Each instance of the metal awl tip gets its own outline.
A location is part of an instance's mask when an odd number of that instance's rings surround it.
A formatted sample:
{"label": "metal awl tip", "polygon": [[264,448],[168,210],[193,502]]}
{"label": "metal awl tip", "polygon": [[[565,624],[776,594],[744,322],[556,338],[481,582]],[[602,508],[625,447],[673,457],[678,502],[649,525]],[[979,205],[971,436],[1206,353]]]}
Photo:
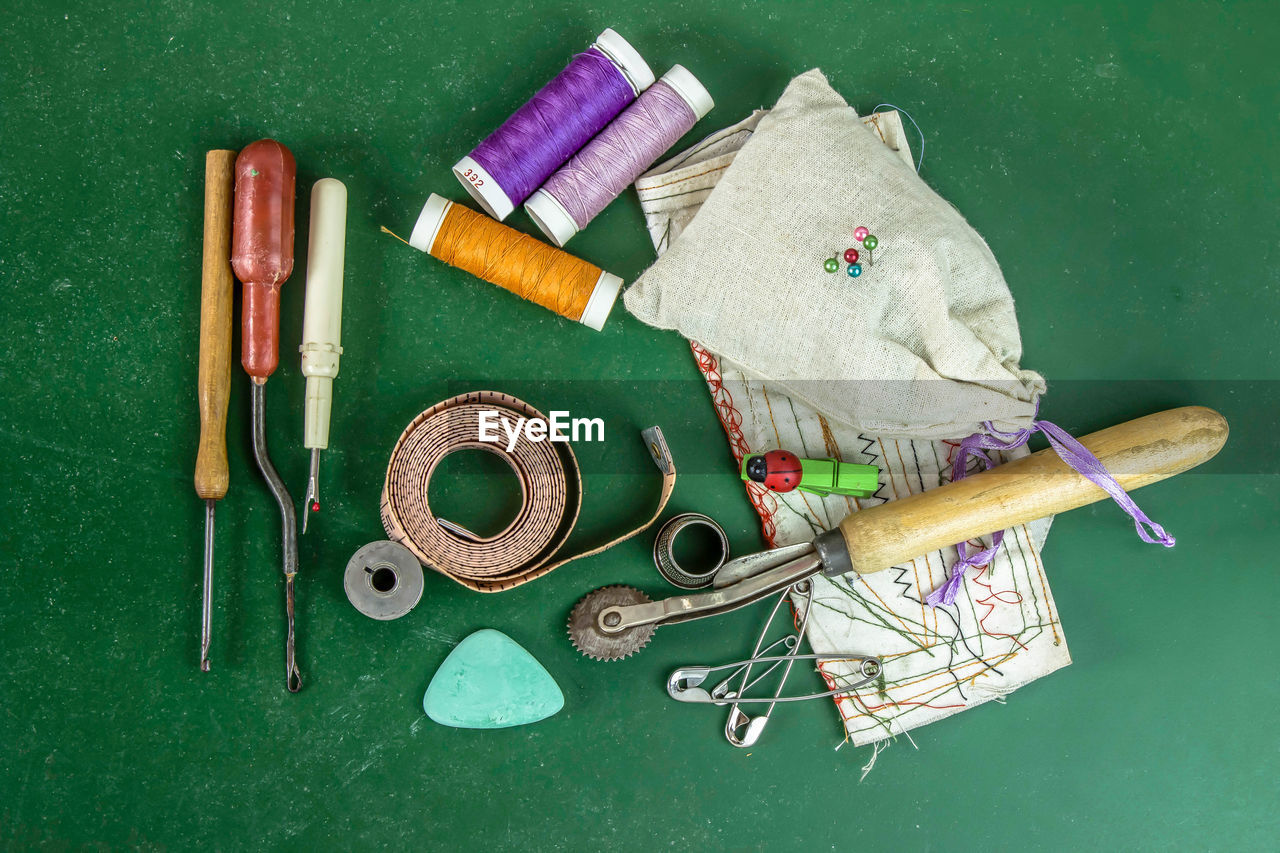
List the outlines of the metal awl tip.
{"label": "metal awl tip", "polygon": [[207,672],[210,668],[209,659],[209,650],[211,642],[212,586],[214,555],[214,527],[216,499],[206,499],[206,521],[203,584],[202,611],[201,650],[200,670]]}

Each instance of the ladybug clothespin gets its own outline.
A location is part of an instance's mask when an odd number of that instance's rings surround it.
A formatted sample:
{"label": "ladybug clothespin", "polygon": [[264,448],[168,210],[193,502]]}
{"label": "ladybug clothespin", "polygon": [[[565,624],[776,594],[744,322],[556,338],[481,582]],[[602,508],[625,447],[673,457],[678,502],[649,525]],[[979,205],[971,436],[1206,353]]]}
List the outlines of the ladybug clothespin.
{"label": "ladybug clothespin", "polygon": [[855,497],[869,497],[879,488],[879,470],[876,466],[841,462],[837,458],[813,459],[801,459],[789,451],[778,449],[762,454],[752,454],[743,458],[740,479],[759,483],[776,492],[788,492],[796,489],[820,496],[837,495]]}

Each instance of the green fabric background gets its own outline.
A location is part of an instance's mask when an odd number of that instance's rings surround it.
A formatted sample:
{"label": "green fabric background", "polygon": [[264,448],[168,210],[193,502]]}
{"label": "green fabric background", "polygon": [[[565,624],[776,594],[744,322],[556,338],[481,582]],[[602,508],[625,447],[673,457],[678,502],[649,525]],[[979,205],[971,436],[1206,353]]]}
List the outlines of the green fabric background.
{"label": "green fabric background", "polygon": [[[588,3],[18,2],[0,12],[0,635],[0,845],[78,848],[493,849],[1253,849],[1274,845],[1277,823],[1276,554],[1280,546],[1276,441],[1280,284],[1276,230],[1280,14],[1272,3],[955,4],[942,2]],[[387,452],[412,415],[449,394],[486,386],[607,420],[607,443],[583,446],[587,501],[574,545],[592,545],[648,512],[657,484],[635,432],[659,422],[684,473],[670,510],[708,512],[725,524],[737,553],[759,548],[759,535],[685,342],[615,311],[602,334],[559,320],[378,234],[381,223],[407,234],[427,192],[465,198],[447,167],[609,24],[635,43],[658,72],[681,61],[704,81],[718,105],[690,139],[772,103],[792,76],[817,65],[861,112],[889,100],[912,112],[927,136],[923,177],[968,217],[999,257],[1019,308],[1027,365],[1050,378],[1043,414],[1079,434],[1169,405],[1208,403],[1232,420],[1233,440],[1211,466],[1139,493],[1141,505],[1180,539],[1172,551],[1141,544],[1118,509],[1103,504],[1059,518],[1045,554],[1075,664],[1009,697],[899,740],[859,784],[868,751],[843,747],[835,712],[825,701],[780,709],[757,748],[738,752],[722,740],[723,711],[671,703],[661,685],[675,664],[729,660],[749,649],[761,610],[661,630],[641,657],[608,666],[579,658],[563,635],[568,608],[591,587],[621,581],[662,593],[643,537],[509,594],[478,596],[431,575],[420,607],[399,622],[372,623],[346,603],[340,577],[349,554],[381,533],[376,506]],[[305,691],[284,692],[278,514],[248,457],[248,388],[237,365],[231,415],[232,491],[219,507],[213,672],[197,671],[203,507],[192,492],[203,153],[266,136],[284,140],[299,161],[299,268],[285,288],[282,367],[267,387],[272,457],[298,500],[305,482],[298,358],[309,185],[322,176],[340,177],[350,190],[342,369],[323,481],[325,508],[302,543],[298,625]],[[449,730],[424,719],[420,699],[431,674],[455,642],[481,626],[499,628],[527,647],[560,681],[567,707],[537,726],[494,732]],[[571,249],[631,281],[653,258],[636,200],[626,196],[574,241]],[[510,505],[511,491],[463,466],[439,498],[459,510]]]}

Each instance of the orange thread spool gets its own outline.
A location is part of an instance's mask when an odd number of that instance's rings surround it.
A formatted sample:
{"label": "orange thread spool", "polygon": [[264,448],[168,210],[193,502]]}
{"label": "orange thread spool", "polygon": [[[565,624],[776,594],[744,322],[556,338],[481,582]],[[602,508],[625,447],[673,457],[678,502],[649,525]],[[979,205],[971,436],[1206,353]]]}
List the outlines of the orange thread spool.
{"label": "orange thread spool", "polygon": [[621,279],[592,264],[526,235],[474,211],[432,194],[423,209],[408,243],[418,249],[569,319],[600,331],[622,285]]}

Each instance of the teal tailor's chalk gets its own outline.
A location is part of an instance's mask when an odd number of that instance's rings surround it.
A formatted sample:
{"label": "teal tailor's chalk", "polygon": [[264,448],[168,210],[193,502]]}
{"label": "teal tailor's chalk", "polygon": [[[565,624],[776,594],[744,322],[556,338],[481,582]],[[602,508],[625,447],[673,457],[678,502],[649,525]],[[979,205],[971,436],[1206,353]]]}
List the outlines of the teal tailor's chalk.
{"label": "teal tailor's chalk", "polygon": [[500,631],[483,628],[469,636],[457,645],[440,666],[429,685],[423,699],[424,712],[435,722],[452,727],[482,729],[506,728],[536,722],[557,713],[564,705],[563,694],[550,674],[528,651]]}

